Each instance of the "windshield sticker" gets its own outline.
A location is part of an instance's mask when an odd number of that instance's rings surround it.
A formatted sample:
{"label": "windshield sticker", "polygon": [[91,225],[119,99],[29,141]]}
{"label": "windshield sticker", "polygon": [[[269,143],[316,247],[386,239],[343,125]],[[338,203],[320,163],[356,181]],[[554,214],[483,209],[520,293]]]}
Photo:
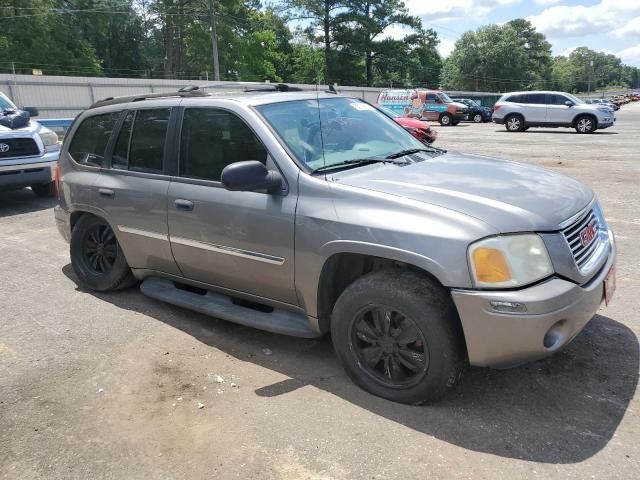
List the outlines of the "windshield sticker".
{"label": "windshield sticker", "polygon": [[375,110],[374,109],[374,108],[368,104],[359,102],[357,103],[352,103],[351,106],[355,109],[361,111]]}

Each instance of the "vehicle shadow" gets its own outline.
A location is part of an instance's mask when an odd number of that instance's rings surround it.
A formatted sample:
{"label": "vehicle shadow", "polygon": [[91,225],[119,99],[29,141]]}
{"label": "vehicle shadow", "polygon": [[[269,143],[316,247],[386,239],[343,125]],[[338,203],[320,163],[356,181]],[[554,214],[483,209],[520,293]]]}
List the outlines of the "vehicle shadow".
{"label": "vehicle shadow", "polygon": [[58,202],[56,198],[46,198],[38,197],[28,188],[12,191],[0,191],[0,218],[43,210],[53,208]]}
{"label": "vehicle shadow", "polygon": [[[303,387],[312,386],[326,391],[362,408],[421,433],[464,448],[508,458],[556,464],[578,463],[593,456],[607,445],[621,421],[635,392],[638,381],[639,347],[635,334],[621,323],[602,315],[595,316],[582,333],[562,352],[550,358],[508,370],[471,368],[458,388],[435,405],[418,407],[398,404],[375,397],[363,391],[350,381],[337,361],[329,337],[310,340],[277,335],[245,327],[195,313],[146,298],[134,288],[120,293],[92,295],[121,308],[142,312],[242,361],[247,361],[285,375],[289,379],[254,390],[260,397],[277,397]],[[62,271],[75,282],[71,266],[67,264]],[[261,352],[266,346],[274,352],[267,357]]]}

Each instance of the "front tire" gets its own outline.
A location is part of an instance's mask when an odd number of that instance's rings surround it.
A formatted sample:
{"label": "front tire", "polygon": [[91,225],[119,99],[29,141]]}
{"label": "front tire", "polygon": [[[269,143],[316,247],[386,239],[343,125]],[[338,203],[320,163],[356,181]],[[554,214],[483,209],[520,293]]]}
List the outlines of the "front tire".
{"label": "front tire", "polygon": [[587,134],[592,133],[597,129],[597,123],[593,116],[587,115],[576,118],[575,127],[576,133],[583,134]]}
{"label": "front tire", "polygon": [[440,116],[439,122],[441,125],[442,126],[449,126],[452,124],[453,120],[451,116],[447,113],[444,114]]}
{"label": "front tire", "polygon": [[384,270],[365,275],[346,288],[337,301],[332,316],[331,333],[335,351],[350,378],[363,389],[373,394],[392,401],[416,405],[437,401],[458,382],[467,363],[463,342],[463,337],[456,309],[447,291],[436,282],[416,273],[404,270]]}
{"label": "front tire", "polygon": [[476,123],[481,123],[483,122],[483,118],[481,114],[477,113],[473,116],[473,122]]}
{"label": "front tire", "polygon": [[94,291],[105,292],[121,289],[130,285],[135,281],[114,233],[109,224],[104,220],[93,215],[85,214],[78,221],[74,227],[71,238],[70,251],[72,266],[82,286]]}
{"label": "front tire", "polygon": [[35,195],[39,197],[52,197],[56,196],[56,189],[55,182],[49,182],[51,183],[31,185],[31,188]]}

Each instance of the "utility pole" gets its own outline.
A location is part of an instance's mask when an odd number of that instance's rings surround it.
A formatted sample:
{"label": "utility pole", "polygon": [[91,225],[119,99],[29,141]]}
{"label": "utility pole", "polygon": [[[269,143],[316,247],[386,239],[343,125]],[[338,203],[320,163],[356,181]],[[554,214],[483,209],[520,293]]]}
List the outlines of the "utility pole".
{"label": "utility pole", "polygon": [[214,75],[215,80],[218,81],[220,80],[219,64],[218,53],[218,42],[217,35],[215,14],[213,4],[213,0],[209,0],[209,9],[211,30],[212,50],[213,59]]}

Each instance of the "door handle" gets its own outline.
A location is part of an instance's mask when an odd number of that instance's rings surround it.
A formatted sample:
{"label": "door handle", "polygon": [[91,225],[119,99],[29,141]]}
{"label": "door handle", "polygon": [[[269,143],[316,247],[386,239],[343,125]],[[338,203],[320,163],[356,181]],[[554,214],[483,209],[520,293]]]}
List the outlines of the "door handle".
{"label": "door handle", "polygon": [[194,206],[193,202],[188,200],[182,199],[176,199],[174,202],[174,206],[179,210],[189,211],[193,210]]}
{"label": "door handle", "polygon": [[98,191],[99,195],[106,198],[114,198],[115,194],[115,193],[113,190],[105,188],[99,188]]}

